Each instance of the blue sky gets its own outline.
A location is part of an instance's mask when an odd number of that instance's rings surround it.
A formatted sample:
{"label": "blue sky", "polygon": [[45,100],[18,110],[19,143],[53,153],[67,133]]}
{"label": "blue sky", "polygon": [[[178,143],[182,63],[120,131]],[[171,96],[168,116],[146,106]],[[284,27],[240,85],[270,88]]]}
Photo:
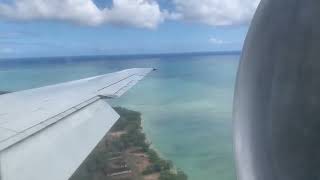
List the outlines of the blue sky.
{"label": "blue sky", "polygon": [[240,50],[242,46],[248,26],[259,0],[137,0],[54,0],[50,1],[44,0],[0,0],[0,58],[16,57],[68,56],[91,55],[127,54],[138,54],[188,52]]}

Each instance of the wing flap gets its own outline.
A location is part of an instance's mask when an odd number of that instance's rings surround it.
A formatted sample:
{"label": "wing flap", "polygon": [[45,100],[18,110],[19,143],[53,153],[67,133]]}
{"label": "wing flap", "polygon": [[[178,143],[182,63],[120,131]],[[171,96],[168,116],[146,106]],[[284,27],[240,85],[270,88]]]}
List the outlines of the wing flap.
{"label": "wing flap", "polygon": [[108,97],[114,98],[122,96],[122,95],[137,83],[145,76],[137,75],[133,75],[113,85],[108,87],[109,88],[104,88],[99,90],[99,95],[103,96]]}

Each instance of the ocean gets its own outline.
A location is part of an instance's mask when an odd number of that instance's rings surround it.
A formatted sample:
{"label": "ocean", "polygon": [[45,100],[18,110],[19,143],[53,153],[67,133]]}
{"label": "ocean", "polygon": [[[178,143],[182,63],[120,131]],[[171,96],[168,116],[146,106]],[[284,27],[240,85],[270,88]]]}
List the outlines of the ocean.
{"label": "ocean", "polygon": [[116,56],[96,56],[74,57],[39,58],[15,59],[0,60],[0,91],[15,91],[27,89],[112,72],[128,68],[143,67],[152,67],[158,69],[143,80],[121,98],[109,101],[112,105],[125,107],[142,113],[144,130],[153,146],[164,158],[172,160],[176,167],[185,171],[190,180],[235,180],[235,173],[232,138],[232,101],[237,68],[240,55],[236,53],[216,54],[207,53],[205,54],[183,54]]}

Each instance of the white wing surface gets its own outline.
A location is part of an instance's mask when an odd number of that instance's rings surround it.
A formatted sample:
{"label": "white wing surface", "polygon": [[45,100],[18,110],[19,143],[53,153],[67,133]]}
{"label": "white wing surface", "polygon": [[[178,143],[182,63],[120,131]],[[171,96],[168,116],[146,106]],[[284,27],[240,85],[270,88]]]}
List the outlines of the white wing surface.
{"label": "white wing surface", "polygon": [[111,98],[119,97],[139,81],[153,69],[147,68],[129,69],[104,75],[49,86],[2,95],[0,97],[0,180],[64,180],[68,179],[106,133],[120,116],[107,104],[106,99]]}

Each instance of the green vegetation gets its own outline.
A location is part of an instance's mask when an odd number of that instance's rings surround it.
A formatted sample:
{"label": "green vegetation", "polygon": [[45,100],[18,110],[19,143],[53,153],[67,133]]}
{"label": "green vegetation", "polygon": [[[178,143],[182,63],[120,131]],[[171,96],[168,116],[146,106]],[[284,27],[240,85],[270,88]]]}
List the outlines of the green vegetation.
{"label": "green vegetation", "polygon": [[160,174],[159,180],[186,180],[188,179],[186,174],[183,171],[179,170],[178,169],[177,173],[174,173],[170,171],[162,171]]}
{"label": "green vegetation", "polygon": [[141,113],[135,111],[129,110],[125,108],[119,107],[114,107],[114,109],[120,116],[119,120],[115,123],[111,130],[111,132],[123,131],[126,130],[140,130],[142,129],[141,124]]}
{"label": "green vegetation", "polygon": [[148,149],[150,150],[146,153],[148,154],[151,165],[149,166],[144,170],[143,174],[150,174],[156,172],[160,172],[160,175],[159,180],[186,180],[188,179],[186,174],[183,171],[179,170],[176,172],[172,171],[173,165],[171,161],[161,159],[158,155],[153,149]]}
{"label": "green vegetation", "polygon": [[160,173],[159,180],[187,180],[187,176],[181,171],[173,172],[173,165],[171,161],[161,159],[158,155],[153,149],[149,148],[150,144],[147,143],[145,134],[142,132],[141,119],[141,114],[138,112],[119,107],[114,107],[115,111],[120,115],[120,118],[115,124],[110,131],[110,133],[119,133],[119,137],[115,139],[110,140],[110,136],[105,136],[95,149],[89,156],[76,172],[69,180],[112,180],[112,178],[107,175],[111,165],[109,160],[114,157],[118,157],[124,152],[131,148],[132,149],[137,149],[148,156],[150,164],[142,173],[144,175],[155,173]]}
{"label": "green vegetation", "polygon": [[173,165],[171,161],[161,159],[158,155],[153,149],[149,149],[147,152],[147,154],[151,163],[143,172],[144,175],[153,173],[158,172],[168,171],[173,168]]}
{"label": "green vegetation", "polygon": [[149,149],[149,145],[146,141],[146,137],[144,133],[142,132],[141,121],[141,115],[139,112],[128,110],[124,108],[118,107],[113,108],[116,110],[119,115],[120,113],[120,118],[115,124],[111,130],[111,132],[124,131],[126,131],[126,133],[121,135],[119,141],[115,141],[113,142],[113,146],[117,148],[118,151],[123,151],[131,147],[138,147],[142,148],[145,152]]}
{"label": "green vegetation", "polygon": [[106,172],[109,168],[110,164],[108,163],[110,159],[117,156],[124,151],[130,147],[140,145],[148,147],[150,146],[145,143],[145,135],[141,131],[141,115],[139,112],[128,110],[124,108],[118,107],[113,108],[120,116],[119,120],[115,123],[110,132],[120,132],[122,131],[127,133],[121,135],[119,140],[113,141],[109,141],[107,135],[103,138],[93,151],[87,158],[74,174],[69,180],[82,180],[101,179],[107,180],[112,178],[107,176],[107,172]]}

